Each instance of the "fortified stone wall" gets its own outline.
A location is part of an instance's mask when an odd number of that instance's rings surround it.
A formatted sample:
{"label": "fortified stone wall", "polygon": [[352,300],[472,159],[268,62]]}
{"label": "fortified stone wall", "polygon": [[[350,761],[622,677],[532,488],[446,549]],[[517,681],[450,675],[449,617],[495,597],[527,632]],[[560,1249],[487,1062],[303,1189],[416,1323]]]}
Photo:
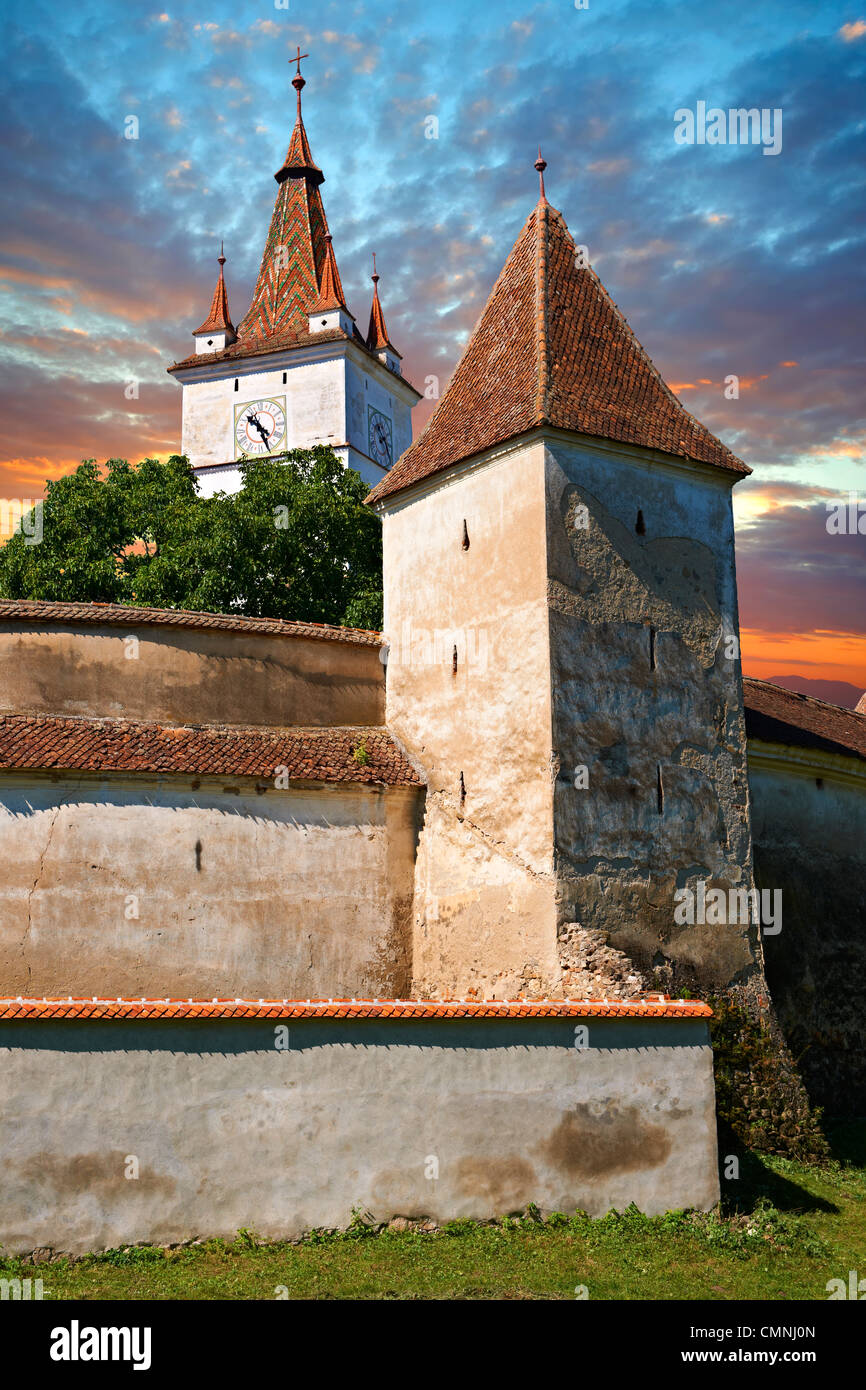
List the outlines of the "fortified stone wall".
{"label": "fortified stone wall", "polygon": [[84,605],[20,604],[0,604],[0,917],[0,991],[12,994],[305,997],[405,996],[411,982],[411,912],[421,787],[392,768],[402,757],[383,732],[384,675],[378,635],[257,620]]}
{"label": "fortified stone wall", "polygon": [[428,785],[426,818],[419,845],[414,943],[416,988],[422,993],[508,997],[560,992],[560,970],[556,953],[550,757],[550,698],[544,529],[543,448],[539,444],[507,448],[419,497],[400,500],[383,518],[388,726],[423,769]]}
{"label": "fortified stone wall", "polygon": [[[252,619],[221,619],[213,615],[188,615],[174,626],[166,613],[158,623],[142,615],[152,612],[106,605],[105,623],[92,620],[102,605],[31,605],[32,617],[23,616],[28,606],[0,602],[0,714],[46,713],[209,725],[298,726],[381,725],[384,721],[383,672],[376,635],[363,633],[329,640],[324,628],[317,637],[315,627]],[[49,615],[65,609],[63,621]]]}
{"label": "fortified stone wall", "polygon": [[[425,771],[429,790],[416,879],[415,969],[417,985],[458,992],[638,995],[649,987],[700,992],[744,984],[761,993],[755,922],[677,925],[675,892],[687,888],[750,890],[753,886],[730,486],[721,471],[546,430],[544,437],[490,453],[387,507],[384,522],[388,663],[387,722]],[[417,632],[444,634],[424,650]]]}
{"label": "fortified stone wall", "polygon": [[245,779],[84,777],[30,773],[0,777],[0,994],[22,995],[233,997],[406,997],[411,981],[411,917],[418,792],[409,788],[321,785],[280,790]]}
{"label": "fortified stone wall", "polygon": [[554,825],[561,958],[566,979],[586,977],[588,959],[596,961],[607,986],[634,993],[652,985],[704,993],[755,976],[756,927],[745,924],[675,924],[675,891],[686,888],[749,889],[753,886],[740,666],[730,476],[696,465],[678,465],[623,446],[584,445],[551,436],[548,442],[547,491],[551,673],[553,699]]}
{"label": "fortified stone wall", "polygon": [[862,982],[866,974],[866,765],[863,761],[809,749],[750,741],[749,756],[756,880],[760,888],[782,892],[782,931],[765,939],[766,972],[779,1019],[812,1100],[832,1114],[862,1115],[866,1109],[866,1071],[863,1061],[866,1038]]}
{"label": "fortified stone wall", "polygon": [[[677,1208],[709,1209],[718,1199],[711,1053],[705,1018],[587,1018],[587,1048],[575,1051],[575,1017],[296,1018],[297,1010],[264,1019],[15,1021],[13,1000],[0,1025],[0,1166],[0,1244],[9,1254],[46,1246],[75,1253],[139,1242],[167,1243],[252,1229],[269,1239],[295,1237],[314,1227],[346,1226],[358,1206],[375,1217],[492,1218],[536,1203],[544,1212],[582,1209],[596,1216],[633,1202],[650,1215]],[[138,1160],[137,1180],[128,1180],[130,1154]]]}

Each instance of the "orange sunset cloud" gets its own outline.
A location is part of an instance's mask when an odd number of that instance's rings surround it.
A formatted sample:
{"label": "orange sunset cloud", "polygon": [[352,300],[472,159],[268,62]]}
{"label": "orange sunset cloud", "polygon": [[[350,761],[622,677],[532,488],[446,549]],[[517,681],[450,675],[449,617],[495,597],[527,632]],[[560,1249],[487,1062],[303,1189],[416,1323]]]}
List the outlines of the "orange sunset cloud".
{"label": "orange sunset cloud", "polygon": [[744,628],[740,630],[743,674],[771,681],[794,670],[804,675],[849,681],[866,689],[866,644],[862,636],[842,631],[788,632],[775,632]]}

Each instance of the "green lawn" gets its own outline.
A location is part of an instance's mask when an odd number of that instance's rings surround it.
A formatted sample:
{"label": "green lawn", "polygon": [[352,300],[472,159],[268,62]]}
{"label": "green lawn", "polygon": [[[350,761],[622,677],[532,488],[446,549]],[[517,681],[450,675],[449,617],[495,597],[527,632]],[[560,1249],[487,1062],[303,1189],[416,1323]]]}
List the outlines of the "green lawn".
{"label": "green lawn", "polygon": [[591,1299],[810,1299],[825,1300],[827,1280],[847,1277],[851,1268],[866,1276],[866,1121],[839,1127],[832,1134],[835,1159],[825,1167],[808,1166],[783,1159],[745,1159],[739,1182],[726,1182],[721,1214],[675,1214],[650,1220],[633,1211],[593,1221],[585,1217],[554,1217],[543,1223],[531,1216],[494,1225],[458,1223],[439,1232],[369,1232],[363,1225],[337,1236],[312,1236],[302,1244],[273,1243],[260,1245],[246,1232],[231,1243],[216,1241],[171,1251],[142,1248],[32,1267],[11,1259],[0,1263],[4,1275],[42,1276],[46,1298],[61,1299],[273,1299],[282,1285],[290,1298],[438,1299],[573,1299],[577,1286],[584,1285]]}

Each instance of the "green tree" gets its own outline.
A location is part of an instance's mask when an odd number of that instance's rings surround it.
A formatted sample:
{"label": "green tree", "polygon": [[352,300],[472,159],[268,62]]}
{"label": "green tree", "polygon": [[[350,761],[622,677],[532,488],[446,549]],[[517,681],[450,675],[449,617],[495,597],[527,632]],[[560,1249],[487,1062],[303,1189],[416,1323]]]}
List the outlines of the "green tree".
{"label": "green tree", "polygon": [[252,461],[242,465],[242,487],[237,494],[200,498],[188,460],[175,455],[164,464],[149,458],[134,467],[124,460],[109,460],[103,472],[93,460],[85,460],[71,475],[47,483],[42,515],[42,541],[31,545],[20,531],[0,551],[0,597],[100,601],[223,612],[369,627],[381,625],[381,530],[379,520],[362,504],[367,488],[356,471],[345,468],[330,448],[293,451],[280,460]]}

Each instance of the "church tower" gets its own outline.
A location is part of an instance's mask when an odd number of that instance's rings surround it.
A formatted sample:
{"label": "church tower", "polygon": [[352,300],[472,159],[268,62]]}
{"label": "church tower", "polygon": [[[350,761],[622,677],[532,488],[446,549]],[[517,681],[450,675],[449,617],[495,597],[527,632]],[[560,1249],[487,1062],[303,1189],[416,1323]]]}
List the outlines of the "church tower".
{"label": "church tower", "polygon": [[664,382],[546,196],[539,154],[540,195],[495,285],[444,395],[424,431],[367,499],[383,517],[388,724],[426,776],[429,796],[418,855],[415,928],[416,989],[485,996],[634,995],[647,988],[707,990],[758,978],[756,927],[677,922],[678,891],[753,889],[731,489],[750,470],[686,410]]}
{"label": "church tower", "polygon": [[402,375],[400,355],[387,338],[375,271],[370,333],[364,339],[347,304],[321,196],[324,175],[313,159],[301,111],[302,78],[299,48],[292,82],[297,94],[297,116],[286,158],[274,177],[279,188],[251,305],[235,330],[230,317],[221,250],[219,277],[208,316],[194,332],[195,352],[168,369],[183,389],[182,451],[190,458],[204,496],[240,488],[239,464],[245,459],[279,457],[291,449],[327,445],[372,487],[384,478],[398,456],[412,444],[411,412],[420,395]]}

